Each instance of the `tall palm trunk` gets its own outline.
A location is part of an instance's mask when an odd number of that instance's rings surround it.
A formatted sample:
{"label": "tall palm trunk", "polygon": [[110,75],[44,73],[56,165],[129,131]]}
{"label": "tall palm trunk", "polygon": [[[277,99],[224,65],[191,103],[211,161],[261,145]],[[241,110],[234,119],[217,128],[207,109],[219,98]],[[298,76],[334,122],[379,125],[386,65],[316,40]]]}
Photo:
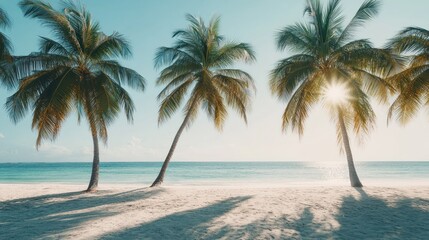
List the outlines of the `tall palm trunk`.
{"label": "tall palm trunk", "polygon": [[189,111],[182,123],[177,133],[176,134],[169,151],[166,157],[159,173],[156,179],[152,184],[151,187],[153,187],[161,185],[164,179],[165,173],[167,168],[175,149],[179,139],[183,131],[188,123],[190,116],[190,114]]}
{"label": "tall palm trunk", "polygon": [[99,152],[98,133],[97,128],[94,123],[93,115],[93,109],[90,103],[90,96],[87,92],[86,95],[86,101],[85,101],[87,109],[87,115],[93,140],[93,160],[91,177],[87,190],[86,189],[87,192],[96,191],[97,187],[98,187],[99,175]]}
{"label": "tall palm trunk", "polygon": [[363,186],[360,181],[355,168],[352,154],[348,137],[346,126],[345,126],[343,114],[341,108],[338,108],[338,119],[340,126],[341,133],[347,158],[349,174],[350,182],[352,187],[361,187]]}
{"label": "tall palm trunk", "polygon": [[92,136],[93,140],[94,152],[92,169],[91,178],[88,187],[86,191],[89,192],[94,191],[96,190],[98,186],[99,176],[99,148],[97,132],[96,131],[92,131]]}

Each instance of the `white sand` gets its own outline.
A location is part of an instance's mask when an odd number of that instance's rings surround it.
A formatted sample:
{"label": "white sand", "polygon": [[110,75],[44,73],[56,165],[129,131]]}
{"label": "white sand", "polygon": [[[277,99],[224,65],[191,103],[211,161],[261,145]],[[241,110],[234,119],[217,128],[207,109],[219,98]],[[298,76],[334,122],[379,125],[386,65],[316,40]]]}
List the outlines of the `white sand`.
{"label": "white sand", "polygon": [[429,185],[423,186],[389,188],[385,187],[367,187],[359,191],[349,187],[272,187],[268,188],[254,187],[169,187],[150,189],[134,185],[103,185],[97,193],[84,194],[80,191],[86,186],[41,184],[24,185],[0,184],[0,239],[236,239],[417,239],[429,239]]}

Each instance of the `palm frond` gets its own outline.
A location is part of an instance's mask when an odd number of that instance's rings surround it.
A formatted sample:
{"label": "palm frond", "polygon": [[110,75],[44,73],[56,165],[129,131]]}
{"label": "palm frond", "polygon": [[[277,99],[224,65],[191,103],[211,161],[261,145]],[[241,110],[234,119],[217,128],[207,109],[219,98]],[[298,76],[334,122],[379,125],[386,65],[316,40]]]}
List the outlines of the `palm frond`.
{"label": "palm frond", "polygon": [[0,56],[3,60],[4,57],[9,55],[9,54],[12,50],[12,44],[8,37],[4,34],[0,32]]}
{"label": "palm frond", "polygon": [[220,92],[228,105],[238,112],[247,124],[247,116],[246,112],[249,107],[250,98],[251,96],[247,89],[248,82],[243,81],[243,80],[219,74],[213,77],[214,82],[216,87]]}
{"label": "palm frond", "polygon": [[300,136],[304,133],[304,124],[310,110],[311,106],[317,102],[321,94],[316,90],[320,84],[321,77],[320,72],[316,72],[303,82],[300,85],[294,92],[291,96],[288,102],[282,117],[282,128],[284,132],[290,126],[293,131],[297,131]]}
{"label": "palm frond", "polygon": [[304,54],[299,54],[283,60],[279,61],[276,67],[271,71],[270,78],[270,84],[271,92],[276,95],[280,99],[287,99],[293,92],[300,83],[310,77],[316,70],[314,67],[315,63],[315,58],[312,56]]}
{"label": "palm frond", "polygon": [[387,46],[397,53],[408,54],[412,54],[408,57],[409,61],[408,66],[400,72],[392,73],[386,80],[398,90],[399,94],[391,106],[388,113],[388,122],[395,114],[397,120],[402,124],[404,124],[410,120],[417,112],[420,107],[428,104],[429,76],[429,66],[428,62],[429,52],[429,31],[419,27],[408,27],[401,31],[393,38],[388,42]]}
{"label": "palm frond", "polygon": [[237,61],[243,60],[246,62],[251,62],[256,59],[255,54],[250,45],[246,43],[227,43],[222,46],[216,53],[218,53],[210,60],[210,66],[219,68],[231,66],[233,64]]}
{"label": "palm frond", "polygon": [[9,115],[13,122],[17,122],[22,119],[30,108],[38,98],[40,94],[44,92],[54,79],[58,79],[66,70],[63,68],[56,68],[51,70],[41,71],[38,72],[21,80],[20,85],[16,93],[15,93],[7,99],[6,108],[9,113]]}
{"label": "palm frond", "polygon": [[18,56],[14,57],[14,63],[13,63],[15,78],[18,79],[24,78],[31,75],[33,73],[38,71],[45,70],[53,69],[57,67],[65,66],[72,67],[74,62],[68,57],[61,55],[53,54],[33,53],[27,56]]}
{"label": "palm frond", "polygon": [[40,20],[42,24],[50,28],[55,36],[60,39],[64,46],[71,50],[76,54],[82,54],[82,49],[76,37],[76,32],[73,28],[65,15],[60,13],[53,8],[50,4],[45,2],[41,0],[21,0],[19,5],[24,13],[24,16],[34,18]]}
{"label": "palm frond", "polygon": [[55,54],[67,57],[68,56],[72,54],[63,46],[59,43],[51,39],[45,37],[41,37],[39,45],[40,45],[40,52],[44,54]]}
{"label": "palm frond", "polygon": [[200,65],[199,64],[197,60],[192,57],[189,53],[176,47],[172,48],[166,47],[161,47],[157,49],[155,60],[154,58],[155,64],[155,68],[158,68],[164,65],[168,65],[173,63],[174,62],[181,63],[185,63],[196,66],[196,67]]}
{"label": "palm frond", "polygon": [[356,13],[348,24],[342,32],[340,37],[338,38],[337,43],[338,45],[342,45],[343,42],[349,41],[352,37],[357,28],[360,27],[369,20],[378,14],[380,6],[380,1],[376,0],[366,0],[360,7]]}
{"label": "palm frond", "polygon": [[43,139],[47,139],[54,140],[58,134],[62,123],[70,112],[72,108],[71,101],[69,101],[73,96],[73,86],[79,79],[75,72],[70,69],[66,69],[63,74],[59,76],[58,81],[52,81],[37,98],[34,104],[35,106],[33,116],[32,128],[38,130],[38,136],[36,142],[37,147],[41,145]]}
{"label": "palm frond", "polygon": [[[158,96],[158,99],[162,99],[161,105],[160,105],[159,109],[158,124],[160,124],[171,117],[175,111],[179,108],[187,91],[192,83],[192,81],[186,81],[180,85],[168,94],[164,92],[161,92],[161,95]],[[164,95],[167,95],[167,96],[164,97]]]}
{"label": "palm frond", "polygon": [[108,36],[101,36],[97,42],[95,47],[90,54],[90,57],[96,60],[102,59],[106,59],[118,57],[122,57],[127,58],[131,56],[132,54],[131,48],[129,42],[119,33],[115,32]]}
{"label": "palm frond", "polygon": [[417,27],[409,27],[404,29],[388,42],[387,47],[396,51],[400,53],[407,52],[414,52],[421,53],[429,51],[429,31],[425,29]]}
{"label": "palm frond", "polygon": [[276,40],[277,45],[278,49],[283,50],[287,48],[293,51],[299,51],[305,54],[310,54],[314,53],[315,49],[315,44],[316,44],[314,36],[314,31],[311,30],[310,26],[298,23],[291,26],[286,27],[277,33]]}
{"label": "palm frond", "polygon": [[393,103],[389,110],[388,119],[391,119],[395,113],[398,121],[403,124],[407,123],[417,112],[418,109],[424,104],[423,99],[429,89],[429,70],[426,65],[426,69],[421,72],[417,75],[412,77],[412,79],[406,81],[399,95]]}
{"label": "palm frond", "polygon": [[214,84],[206,81],[200,81],[194,88],[201,89],[200,92],[204,92],[204,99],[202,100],[202,104],[208,116],[208,117],[212,119],[215,126],[218,130],[222,130],[224,121],[225,121],[227,114],[227,110],[221,94],[218,88],[216,88]]}
{"label": "palm frond", "polygon": [[6,28],[10,26],[11,24],[11,22],[7,14],[4,10],[0,8],[0,28]]}
{"label": "palm frond", "polygon": [[93,68],[102,71],[107,74],[116,82],[120,84],[124,84],[141,91],[144,91],[145,85],[146,80],[138,73],[134,70],[120,65],[117,61],[111,60],[107,60],[103,61],[98,61],[94,63]]}

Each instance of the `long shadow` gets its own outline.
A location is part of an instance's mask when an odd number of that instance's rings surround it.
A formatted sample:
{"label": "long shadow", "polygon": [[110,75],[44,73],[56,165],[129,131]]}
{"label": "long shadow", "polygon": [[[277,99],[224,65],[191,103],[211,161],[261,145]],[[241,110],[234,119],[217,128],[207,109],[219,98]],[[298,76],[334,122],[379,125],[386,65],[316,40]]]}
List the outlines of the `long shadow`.
{"label": "long shadow", "polygon": [[[327,234],[320,229],[324,229],[323,228],[321,224],[314,222],[314,215],[311,211],[310,208],[306,207],[302,212],[299,219],[295,221],[286,220],[283,224],[283,228],[287,229],[287,228],[291,229],[294,234],[292,237],[296,237],[300,239],[315,239],[320,238],[325,236]],[[290,236],[285,236],[283,232],[282,238],[287,238]],[[284,219],[288,219],[285,216]]]}
{"label": "long shadow", "polygon": [[[185,239],[265,239],[312,239],[327,235],[321,235],[319,230],[320,224],[313,222],[314,217],[309,208],[304,209],[298,220],[294,221],[289,220],[286,216],[276,219],[270,218],[260,219],[244,226],[238,228],[228,225],[221,226],[217,230],[210,229],[213,225],[213,220],[218,217],[223,216],[243,202],[251,198],[247,196],[242,197],[235,197],[224,200],[211,205],[200,208],[172,214],[154,221],[148,222],[135,227],[112,233],[103,236],[99,239],[140,239],[153,240],[160,239],[167,240],[172,239],[176,240]],[[280,234],[271,234],[266,232],[267,229],[281,229]],[[285,228],[291,230],[286,234],[282,232]]]}
{"label": "long shadow", "polygon": [[[263,239],[267,238],[276,239],[384,239],[429,239],[429,200],[418,198],[409,198],[403,197],[393,201],[386,202],[385,200],[369,195],[363,190],[359,188],[360,198],[356,198],[352,195],[344,197],[338,212],[334,217],[339,224],[339,228],[335,228],[324,222],[318,222],[314,221],[314,216],[311,212],[311,207],[304,209],[298,219],[292,220],[286,215],[276,218],[269,217],[251,223],[239,229],[229,228],[229,232],[224,230],[225,235],[216,237],[248,239]],[[244,231],[246,234],[237,234]]]}
{"label": "long shadow", "polygon": [[34,197],[17,199],[0,202],[0,239],[38,239],[49,238],[78,226],[84,222],[116,214],[115,212],[104,210],[91,210],[91,208],[112,204],[128,202],[148,198],[158,193],[163,190],[159,188],[157,189],[138,189],[125,192],[109,194],[107,190],[91,194],[84,194],[81,192],[72,192],[57,194],[51,194]]}
{"label": "long shadow", "polygon": [[397,201],[389,203],[381,199],[368,195],[362,190],[360,190],[361,198],[357,198],[350,196],[344,198],[339,213],[336,218],[340,224],[340,228],[334,232],[334,237],[340,238],[357,239],[429,239],[429,200],[418,198],[402,198]]}
{"label": "long shadow", "polygon": [[249,199],[249,196],[243,196],[241,197],[235,197],[224,200],[211,205],[196,209],[175,213],[151,222],[145,223],[135,227],[102,236],[101,239],[155,239],[176,239],[214,239],[209,230],[212,220],[225,214],[233,209],[243,202]]}
{"label": "long shadow", "polygon": [[227,226],[223,227],[222,230],[212,234],[208,239],[245,239],[249,240],[258,239],[325,239],[330,238],[326,231],[322,231],[323,228],[321,224],[314,221],[314,216],[310,209],[311,208],[304,208],[298,219],[291,219],[290,216],[284,215],[274,218],[268,215],[260,219],[254,221],[244,226],[234,228]]}
{"label": "long shadow", "polygon": [[361,196],[357,198],[352,195],[343,198],[338,211],[333,217],[338,223],[339,227],[334,226],[327,222],[316,221],[311,206],[303,209],[298,218],[293,218],[287,215],[283,215],[275,217],[268,213],[263,217],[243,226],[218,223],[217,229],[213,230],[213,219],[223,215],[234,208],[247,198],[233,198],[202,208],[173,214],[152,222],[144,223],[136,227],[111,234],[103,236],[102,239],[383,239],[429,239],[429,199],[400,197],[389,201],[372,196],[363,190],[358,190]]}
{"label": "long shadow", "polygon": [[[150,222],[146,222],[135,227],[104,235],[101,239],[268,239],[417,239],[427,239],[429,235],[429,199],[401,197],[387,201],[370,195],[363,190],[359,190],[360,198],[352,195],[343,198],[337,214],[333,216],[340,226],[336,228],[324,222],[315,221],[311,206],[303,209],[297,219],[287,215],[283,215],[275,217],[268,213],[262,218],[243,226],[239,224],[234,226],[218,222],[216,228],[212,228],[215,219],[231,211],[244,201],[249,200],[248,196],[230,198],[205,207],[172,214]],[[37,239],[50,238],[75,227],[86,221],[116,214],[112,211],[92,210],[88,208],[117,203],[121,203],[146,198],[158,193],[160,189],[151,190],[143,189],[115,194],[99,194],[78,196],[80,192],[46,195],[38,197],[18,199],[4,202],[0,202],[0,239]],[[88,209],[89,210],[69,213],[71,211]],[[288,206],[286,202],[284,207]]]}

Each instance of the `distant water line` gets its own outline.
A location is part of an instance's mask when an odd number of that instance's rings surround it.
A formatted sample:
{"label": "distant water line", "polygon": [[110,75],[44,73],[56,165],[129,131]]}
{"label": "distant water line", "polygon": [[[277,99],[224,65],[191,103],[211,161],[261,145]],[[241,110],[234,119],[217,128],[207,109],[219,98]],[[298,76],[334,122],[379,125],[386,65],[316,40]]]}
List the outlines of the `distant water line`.
{"label": "distant water line", "polygon": [[[167,172],[166,181],[169,185],[225,185],[242,183],[253,184],[274,182],[280,184],[317,183],[332,182],[347,183],[347,165],[335,162],[172,162]],[[91,163],[76,162],[72,163],[0,163],[0,183],[57,183],[80,184],[87,183],[90,177]],[[410,182],[414,181],[429,182],[429,162],[403,161],[382,162],[357,162],[356,165],[358,173],[362,181],[393,181]],[[161,166],[161,162],[105,162],[101,164],[100,177],[101,183],[118,184],[133,184],[137,183],[148,184],[154,180]]]}

